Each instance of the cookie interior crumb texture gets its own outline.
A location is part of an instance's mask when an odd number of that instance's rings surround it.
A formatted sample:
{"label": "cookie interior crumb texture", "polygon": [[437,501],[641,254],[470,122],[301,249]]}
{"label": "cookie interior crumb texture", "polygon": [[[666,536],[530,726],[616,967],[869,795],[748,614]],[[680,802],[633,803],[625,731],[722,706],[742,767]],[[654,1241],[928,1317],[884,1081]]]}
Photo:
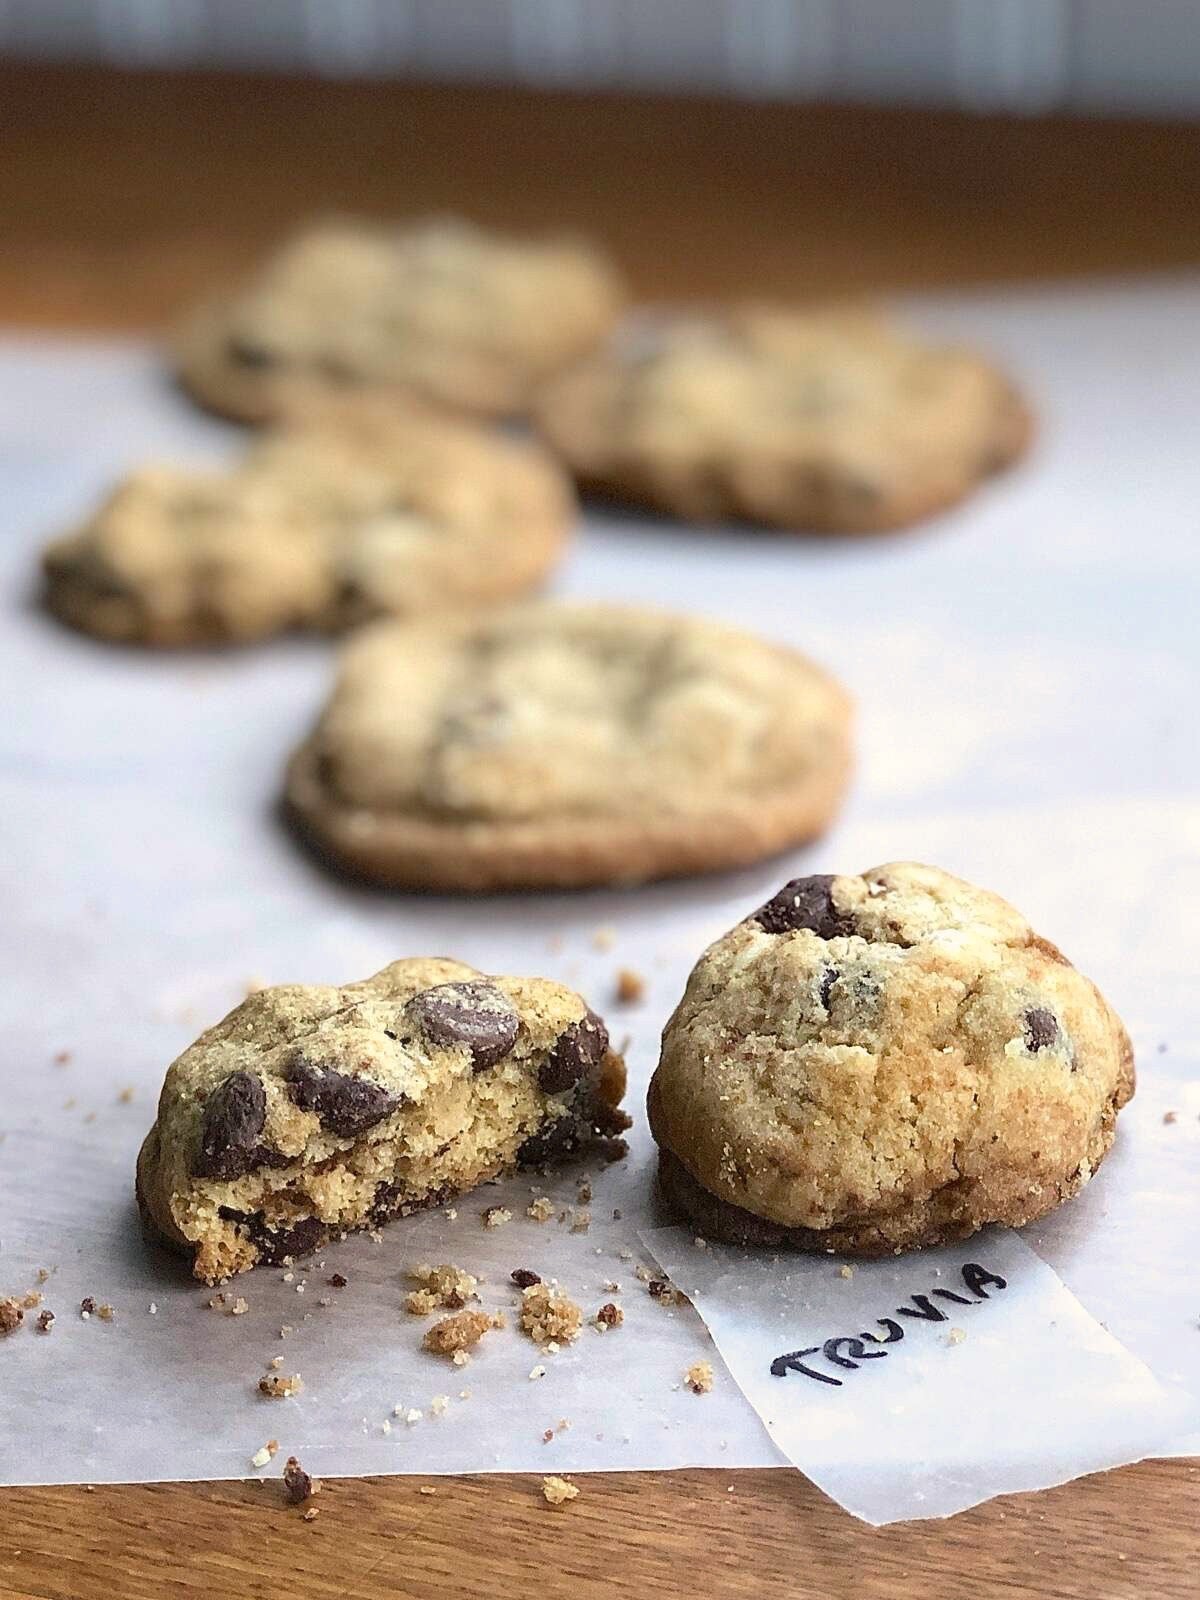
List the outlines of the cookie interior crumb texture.
{"label": "cookie interior crumb texture", "polygon": [[[155,1123],[139,1156],[137,1189],[148,1230],[191,1254],[195,1275],[207,1282],[313,1251],[332,1236],[443,1203],[453,1195],[521,1167],[540,1167],[599,1144],[606,1148],[629,1122],[618,1106],[625,1084],[624,1062],[609,1048],[605,1027],[575,992],[548,980],[487,976],[452,960],[417,958],[396,962],[368,980],[338,988],[291,986],[257,991],[189,1048],[168,1070]],[[440,1278],[422,1285],[436,1304],[445,1304]],[[458,1278],[448,1292],[465,1291]]]}
{"label": "cookie interior crumb texture", "polygon": [[80,528],[48,545],[43,557],[47,604],[64,620],[88,633],[123,642],[165,647],[252,640],[295,628],[340,630],[380,616],[413,616],[475,608],[513,599],[539,584],[560,556],[575,511],[571,486],[540,447],[455,421],[355,402],[296,419],[254,443],[237,464],[222,470],[152,465],[137,469],[114,490]]}
{"label": "cookie interior crumb texture", "polygon": [[1123,1025],[1095,986],[1004,900],[933,867],[901,862],[853,876],[817,876],[794,880],[704,952],[666,1029],[648,1106],[665,1194],[705,1238],[855,1255],[886,1254],[968,1236],[991,1221],[1018,1227],[1046,1213],[1085,1186],[1114,1140],[1117,1114],[1135,1089],[1132,1049]]}
{"label": "cookie interior crumb texture", "polygon": [[314,220],[284,243],[241,288],[196,310],[177,336],[176,351],[180,379],[196,399],[218,411],[253,423],[267,420],[313,393],[355,391],[415,396],[438,404],[484,414],[514,414],[527,409],[532,388],[604,338],[620,309],[625,293],[615,268],[594,247],[574,238],[510,237],[449,217],[411,220],[399,226],[345,216]]}
{"label": "cookie interior crumb texture", "polygon": [[957,503],[987,476],[1020,459],[1033,432],[1029,411],[1012,386],[990,363],[968,351],[934,347],[861,310],[833,309],[802,313],[760,306],[735,308],[721,315],[671,318],[623,332],[613,344],[546,386],[537,412],[541,429],[587,489],[701,521],[738,518],[801,531],[860,535],[906,525]]}
{"label": "cookie interior crumb texture", "polygon": [[331,696],[313,732],[290,761],[286,792],[291,816],[303,834],[341,865],[386,885],[465,890],[622,883],[743,865],[815,836],[829,824],[840,802],[850,769],[850,703],[840,687],[802,655],[716,622],[621,605],[544,602],[458,623],[381,624],[363,631],[345,648]]}
{"label": "cookie interior crumb texture", "polygon": [[518,1321],[520,1329],[540,1346],[573,1342],[581,1331],[583,1320],[582,1310],[575,1302],[551,1285],[539,1283],[523,1289]]}
{"label": "cookie interior crumb texture", "polygon": [[570,1501],[578,1497],[580,1491],[575,1484],[561,1477],[552,1475],[542,1478],[542,1493],[548,1504],[555,1508],[560,1508]]}

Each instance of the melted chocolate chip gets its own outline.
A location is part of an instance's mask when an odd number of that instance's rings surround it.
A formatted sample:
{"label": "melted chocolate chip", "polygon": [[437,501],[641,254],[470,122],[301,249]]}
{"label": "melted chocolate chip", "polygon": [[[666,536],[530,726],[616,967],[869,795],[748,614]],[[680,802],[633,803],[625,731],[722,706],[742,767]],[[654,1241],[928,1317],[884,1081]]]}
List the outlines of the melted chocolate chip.
{"label": "melted chocolate chip", "polygon": [[310,1254],[328,1240],[330,1230],[316,1217],[304,1218],[289,1224],[269,1224],[262,1211],[248,1213],[221,1206],[219,1214],[223,1219],[235,1222],[243,1229],[258,1252],[258,1265],[277,1265],[282,1263],[285,1257],[295,1258]]}
{"label": "melted chocolate chip", "polygon": [[502,992],[493,985],[482,981],[465,981],[440,985],[417,994],[405,1008],[424,1036],[436,1045],[466,1045],[471,1054],[474,1072],[481,1072],[495,1065],[510,1053],[516,1041],[520,1025],[517,1012]]}
{"label": "melted chocolate chip", "polygon": [[608,1035],[604,1023],[589,1009],[585,1017],[574,1023],[561,1035],[538,1074],[539,1087],[547,1094],[558,1094],[566,1091],[582,1080],[603,1059],[608,1047]]}
{"label": "melted chocolate chip", "polygon": [[1024,1012],[1024,1032],[1027,1049],[1033,1053],[1052,1047],[1059,1039],[1059,1026],[1056,1018],[1048,1009],[1037,1007]]}
{"label": "melted chocolate chip", "polygon": [[231,1180],[242,1176],[265,1162],[260,1140],[266,1118],[266,1095],[261,1079],[247,1071],[239,1071],[230,1075],[210,1093],[204,1107],[199,1151],[193,1168],[198,1177]]}
{"label": "melted chocolate chip", "polygon": [[839,975],[836,969],[828,967],[823,970],[820,980],[818,991],[821,1004],[828,1010],[832,988]]}
{"label": "melted chocolate chip", "polygon": [[292,1062],[286,1072],[291,1098],[300,1109],[316,1113],[323,1128],[340,1138],[354,1138],[388,1116],[401,1102],[399,1098],[369,1079],[342,1073],[330,1068],[313,1065],[301,1057]]}
{"label": "melted chocolate chip", "polygon": [[819,874],[792,880],[755,913],[753,918],[767,933],[778,934],[807,928],[825,940],[854,933],[853,920],[838,910],[833,901],[832,886],[835,880],[832,875]]}
{"label": "melted chocolate chip", "polygon": [[585,1131],[574,1117],[567,1115],[546,1124],[523,1142],[517,1153],[517,1163],[523,1167],[541,1167],[561,1160],[577,1152],[581,1147]]}
{"label": "melted chocolate chip", "polygon": [[510,1278],[515,1285],[523,1289],[536,1285],[542,1282],[540,1275],[530,1269],[516,1268],[510,1274]]}
{"label": "melted chocolate chip", "polygon": [[449,1185],[440,1186],[419,1200],[407,1199],[405,1187],[397,1182],[385,1181],[378,1184],[374,1193],[369,1219],[372,1226],[379,1226],[396,1216],[406,1216],[421,1210],[437,1208],[454,1197],[456,1191]]}

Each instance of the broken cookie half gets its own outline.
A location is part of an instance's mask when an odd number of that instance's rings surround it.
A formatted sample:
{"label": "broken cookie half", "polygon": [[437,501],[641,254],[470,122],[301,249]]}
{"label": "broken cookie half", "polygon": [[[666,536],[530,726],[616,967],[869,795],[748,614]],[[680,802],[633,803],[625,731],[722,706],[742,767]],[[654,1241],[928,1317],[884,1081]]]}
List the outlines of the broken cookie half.
{"label": "broken cookie half", "polygon": [[422,958],[397,961],[369,979],[342,987],[281,986],[254,993],[181,1055],[168,1070],[155,1123],[139,1154],[136,1192],[147,1231],[192,1255],[194,1275],[207,1282],[312,1251],[332,1237],[436,1205],[517,1168],[541,1166],[588,1148],[623,1154],[625,1063],[610,1047],[606,1027],[575,992],[549,980],[487,976],[455,960]]}

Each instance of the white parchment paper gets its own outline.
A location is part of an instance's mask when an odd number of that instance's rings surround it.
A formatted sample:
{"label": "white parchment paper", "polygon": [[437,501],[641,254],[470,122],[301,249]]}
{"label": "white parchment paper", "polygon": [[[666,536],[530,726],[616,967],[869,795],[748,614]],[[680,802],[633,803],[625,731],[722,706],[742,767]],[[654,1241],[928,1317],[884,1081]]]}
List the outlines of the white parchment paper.
{"label": "white parchment paper", "polygon": [[[35,551],[126,467],[149,457],[218,459],[237,437],[173,397],[145,348],[11,339],[0,345],[0,1294],[28,1289],[42,1266],[55,1330],[0,1340],[0,1482],[236,1476],[268,1436],[316,1471],[332,1473],[762,1465],[785,1460],[721,1364],[710,1396],[679,1387],[685,1366],[714,1352],[698,1314],[652,1301],[634,1274],[656,1215],[641,1104],[661,1028],[701,947],[796,871],[856,869],[896,856],[931,859],[1008,895],[1101,986],[1132,1027],[1142,1076],[1113,1154],[1083,1196],[1022,1236],[1093,1316],[1171,1392],[1200,1393],[1193,1266],[1200,1187],[1200,1018],[1194,982],[1200,899],[1200,751],[1195,733],[1200,283],[1180,283],[924,302],[918,319],[991,346],[1033,394],[1043,432],[1031,463],[923,533],[840,544],[591,516],[557,584],[560,591],[689,606],[804,647],[845,679],[860,703],[858,781],[839,827],[816,847],[748,872],[627,892],[464,900],[382,894],[337,881],[303,855],[273,815],[283,760],[324,697],[331,647],[298,639],[232,654],[148,656],[107,648],[58,627],[35,606]],[[131,1194],[133,1162],[168,1061],[257,981],[347,981],[410,953],[450,953],[490,970],[544,973],[578,985],[630,1040],[630,1106],[639,1117],[630,1162],[597,1175],[590,1233],[525,1218],[526,1184],[335,1247],[291,1283],[276,1271],[242,1279],[244,1316],[205,1310],[207,1294],[140,1241]],[[617,1299],[627,1324],[545,1360],[512,1329],[490,1336],[464,1373],[419,1350],[420,1327],[401,1311],[404,1268],[425,1257],[482,1272],[486,1305],[510,1305],[507,1272],[522,1265],[557,1278],[588,1310]],[[256,1379],[276,1354],[306,1385],[294,1401],[260,1399]],[[1181,1408],[1178,1438],[1135,1442],[1120,1416],[1122,1450],[1196,1451],[1200,1440]],[[608,1003],[619,965],[648,978],[646,1001],[625,1014]],[[1099,1392],[1078,1427],[1101,1440],[1111,1397]],[[507,1228],[485,1232],[478,1212],[504,1199],[516,1212]],[[77,1316],[85,1294],[118,1308],[112,1324]],[[967,1469],[948,1454],[928,1460],[931,1477]],[[567,1176],[553,1186],[562,1211],[576,1194]],[[827,1284],[832,1317],[847,1285]]]}

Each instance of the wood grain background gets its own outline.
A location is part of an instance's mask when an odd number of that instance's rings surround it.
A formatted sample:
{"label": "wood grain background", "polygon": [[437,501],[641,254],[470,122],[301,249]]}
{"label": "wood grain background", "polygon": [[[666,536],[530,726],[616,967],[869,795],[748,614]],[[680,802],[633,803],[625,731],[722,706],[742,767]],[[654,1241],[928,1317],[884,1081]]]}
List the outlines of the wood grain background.
{"label": "wood grain background", "polygon": [[[1187,125],[972,118],[951,114],[539,94],[511,91],[0,67],[0,322],[65,329],[157,329],[210,284],[241,269],[294,219],[315,209],[340,208],[384,215],[451,209],[515,228],[566,224],[600,235],[648,298],[728,294],[823,295],[854,290],[1194,268],[1200,261],[1200,132]],[[544,1505],[536,1478],[438,1479],[431,1497],[410,1477],[331,1482],[311,1525],[281,1503],[276,1484],[0,1490],[0,1595],[44,1600],[344,1597],[507,1595],[786,1597],[845,1600],[1040,1596],[1052,1600],[1194,1600],[1200,1591],[1199,1465],[1148,1463],[1039,1494],[994,1502],[950,1521],[873,1531],[853,1521],[792,1471],[585,1476],[580,1498],[559,1513]]]}

